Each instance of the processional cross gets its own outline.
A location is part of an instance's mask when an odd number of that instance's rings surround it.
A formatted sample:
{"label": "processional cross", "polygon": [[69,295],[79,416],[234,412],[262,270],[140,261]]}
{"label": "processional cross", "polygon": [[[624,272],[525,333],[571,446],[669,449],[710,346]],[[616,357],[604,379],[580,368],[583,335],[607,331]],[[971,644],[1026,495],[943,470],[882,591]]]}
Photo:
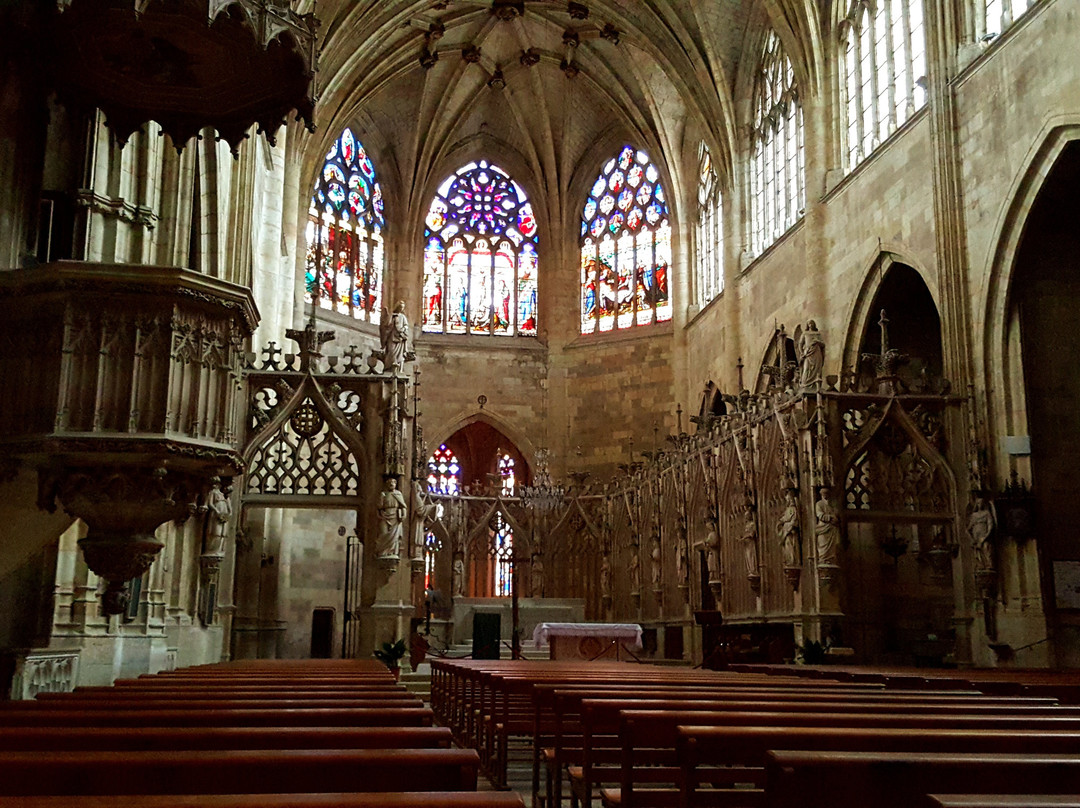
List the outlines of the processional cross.
{"label": "processional cross", "polygon": [[321,349],[322,345],[337,338],[334,331],[318,331],[316,325],[315,318],[313,310],[312,315],[304,329],[287,329],[286,336],[298,343],[301,363],[301,372],[311,373],[312,369],[312,359],[319,360],[322,356]]}

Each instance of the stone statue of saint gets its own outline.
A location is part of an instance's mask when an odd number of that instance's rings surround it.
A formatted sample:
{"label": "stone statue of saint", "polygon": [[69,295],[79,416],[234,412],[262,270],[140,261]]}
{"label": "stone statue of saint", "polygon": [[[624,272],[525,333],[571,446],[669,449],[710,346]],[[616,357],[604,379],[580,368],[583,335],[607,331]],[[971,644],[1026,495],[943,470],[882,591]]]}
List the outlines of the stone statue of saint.
{"label": "stone statue of saint", "polygon": [[802,390],[815,390],[819,388],[823,378],[823,372],[825,344],[814,320],[809,320],[801,336],[799,348],[800,362],[800,370],[799,385]]}
{"label": "stone statue of saint", "polygon": [[815,505],[815,541],[819,566],[835,566],[840,542],[840,518],[836,507],[829,497],[830,490],[826,487],[821,487],[819,499]]}
{"label": "stone statue of saint", "polygon": [[600,572],[600,591],[603,598],[611,598],[611,569],[610,556],[606,553],[602,558]]}
{"label": "stone statue of saint", "polygon": [[635,546],[631,555],[629,565],[630,592],[634,595],[640,594],[641,584],[641,576],[639,550]]}
{"label": "stone statue of saint", "polygon": [[780,516],[777,526],[777,531],[782,553],[784,567],[800,567],[802,563],[801,543],[800,539],[798,506],[795,492],[789,489],[785,494],[786,505]]}
{"label": "stone statue of saint", "polygon": [[427,532],[437,516],[438,504],[428,501],[425,485],[418,480],[413,482],[413,512],[415,520],[413,548],[413,557],[421,560],[424,556]]}
{"label": "stone statue of saint", "polygon": [[212,487],[207,497],[208,520],[205,556],[223,556],[225,552],[225,545],[229,522],[232,515],[232,506],[226,488],[223,492],[221,478],[214,478]]}
{"label": "stone statue of saint", "polygon": [[400,558],[401,541],[404,535],[406,512],[406,503],[402,494],[397,488],[397,479],[391,476],[386,478],[386,486],[380,497],[378,512],[380,523],[379,528],[378,551],[379,556],[385,558]]}
{"label": "stone statue of saint", "polygon": [[753,508],[747,507],[744,511],[744,530],[741,539],[743,543],[745,567],[748,576],[759,576],[758,541],[756,522]]}
{"label": "stone statue of saint", "polygon": [[981,496],[975,499],[968,521],[968,530],[975,552],[976,570],[991,570],[996,569],[993,536],[997,524],[991,505]]}
{"label": "stone statue of saint", "polygon": [[465,584],[465,568],[463,558],[459,552],[454,558],[452,568],[452,592],[454,597],[463,597]]}
{"label": "stone statue of saint", "polygon": [[530,572],[530,594],[532,598],[544,598],[544,567],[540,553],[534,553],[532,556]]}
{"label": "stone statue of saint", "polygon": [[708,579],[710,583],[721,581],[721,572],[720,551],[721,543],[718,530],[718,523],[716,517],[710,514],[704,520],[707,527],[707,534],[703,543],[706,554],[706,565],[708,573]]}
{"label": "stone statue of saint", "polygon": [[410,328],[408,320],[404,313],[405,305],[403,301],[399,301],[391,315],[384,306],[382,313],[380,331],[384,371],[398,376],[403,372],[406,355],[409,349],[410,335]]}

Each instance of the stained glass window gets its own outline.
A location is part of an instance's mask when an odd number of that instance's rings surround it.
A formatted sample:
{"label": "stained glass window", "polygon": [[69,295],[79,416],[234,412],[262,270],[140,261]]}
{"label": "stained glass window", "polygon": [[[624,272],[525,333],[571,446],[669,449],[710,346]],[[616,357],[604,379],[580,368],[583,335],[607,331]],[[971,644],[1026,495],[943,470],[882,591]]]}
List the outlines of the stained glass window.
{"label": "stained glass window", "polygon": [[696,233],[697,286],[696,290],[697,304],[702,307],[718,296],[724,290],[722,199],[710,152],[707,146],[702,142],[699,153],[698,218]]}
{"label": "stained glass window", "polygon": [[793,69],[775,32],[770,31],[766,39],[753,93],[752,145],[750,175],[751,231],[751,252],[758,255],[779,238],[803,215],[805,203],[805,156],[803,116]]}
{"label": "stained glass window", "polygon": [[384,256],[383,231],[385,226],[382,193],[372,161],[350,129],[346,128],[327,154],[312,196],[307,231],[306,299],[309,303],[317,300],[319,306],[378,324],[382,303],[382,281]]}
{"label": "stained glass window", "polygon": [[495,563],[494,572],[494,591],[496,597],[508,597],[512,596],[513,578],[513,533],[509,525],[503,518],[501,514],[496,514],[491,527]]}
{"label": "stained glass window", "polygon": [[986,42],[1001,34],[1016,20],[1035,4],[1036,0],[976,0],[977,13],[981,10],[981,14],[976,14],[976,29],[977,38],[981,41]]}
{"label": "stained glass window", "polygon": [[468,164],[442,183],[431,204],[425,224],[423,332],[434,333],[509,336],[535,336],[537,332],[537,227],[532,208],[522,188],[501,169],[484,161]]}
{"label": "stained glass window", "polygon": [[458,460],[452,451],[443,443],[428,460],[428,490],[434,493],[453,495],[460,493],[461,466]]}
{"label": "stained glass window", "polygon": [[[432,588],[435,572],[436,559],[437,555],[442,548],[442,542],[438,539],[434,533],[430,531],[426,533],[423,551],[424,559],[424,572],[425,590]],[[441,519],[443,515],[443,506],[437,503],[436,510],[436,519]]]}
{"label": "stained glass window", "polygon": [[515,480],[514,459],[508,454],[498,453],[498,471],[501,481],[501,493],[505,496],[514,496],[516,483]]}
{"label": "stained glass window", "polygon": [[841,28],[842,76],[842,97],[846,121],[845,134],[845,169],[850,171],[926,103],[926,50],[922,0],[850,0],[849,12]]}
{"label": "stained glass window", "polygon": [[671,263],[671,230],[665,191],[657,168],[646,153],[627,145],[607,163],[593,185],[582,212],[581,235],[581,332],[585,334],[623,329],[671,320],[672,306],[669,288],[669,270]]}

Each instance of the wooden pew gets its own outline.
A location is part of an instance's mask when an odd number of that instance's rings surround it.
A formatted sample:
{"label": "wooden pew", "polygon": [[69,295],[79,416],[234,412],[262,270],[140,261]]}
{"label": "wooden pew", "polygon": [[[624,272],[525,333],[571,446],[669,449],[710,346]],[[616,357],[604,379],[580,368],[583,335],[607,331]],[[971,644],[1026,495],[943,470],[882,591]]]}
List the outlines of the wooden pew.
{"label": "wooden pew", "polygon": [[[1080,731],[1080,716],[1070,708],[981,706],[961,700],[957,703],[891,701],[884,697],[878,702],[785,701],[782,694],[776,699],[709,701],[638,702],[616,699],[589,699],[582,702],[583,739],[581,765],[571,768],[572,795],[588,808],[593,788],[604,783],[616,784],[636,777],[645,782],[675,783],[679,774],[675,749],[680,725],[752,725],[872,727],[1023,729],[1030,725],[1068,731]],[[552,806],[561,806],[561,770],[556,769],[552,782]]]}
{"label": "wooden pew", "polygon": [[344,794],[174,795],[26,797],[6,797],[4,803],[5,808],[525,808],[520,796],[513,792],[407,792],[370,794],[356,793]]}
{"label": "wooden pew", "polygon": [[961,754],[909,753],[771,751],[767,755],[765,805],[769,808],[835,808],[839,806],[873,806],[877,808],[908,808],[926,804],[927,793],[988,791],[998,794],[1022,794],[1033,793],[1071,795],[1080,794],[1080,757],[1072,755]]}
{"label": "wooden pew", "polygon": [[80,750],[122,751],[256,749],[350,749],[451,748],[452,736],[447,727],[214,727],[201,726],[179,727],[0,727],[0,751],[47,751]]}
{"label": "wooden pew", "polygon": [[[896,752],[942,752],[1063,754],[1080,750],[1080,732],[1063,732],[1019,730],[1002,733],[980,730],[810,727],[741,727],[683,726],[678,728],[677,756],[680,766],[678,787],[680,808],[700,808],[731,804],[746,805],[751,795],[741,791],[731,794],[722,791],[749,782],[761,790],[768,751],[781,750]],[[627,799],[634,785],[632,781],[622,783],[620,797],[623,806],[671,804],[671,790],[663,792],[649,791],[643,800]],[[701,792],[702,783],[712,784],[712,788]]]}
{"label": "wooden pew", "polygon": [[[642,699],[707,701],[737,695],[749,699],[758,694],[777,699],[782,694],[789,700],[825,700],[839,697],[836,689],[807,686],[790,687],[785,683],[767,684],[756,679],[736,687],[723,680],[710,687],[699,684],[678,686],[669,683],[644,685],[605,684],[599,690],[596,683],[556,683],[541,682],[533,686],[533,802],[538,805],[545,800],[540,791],[540,779],[546,768],[548,775],[546,794],[553,793],[551,775],[559,767],[555,762],[557,747],[566,746],[581,755],[581,703],[586,699],[613,699],[621,696],[639,703]],[[934,702],[948,705],[977,703],[982,707],[1005,707],[1028,706],[1055,706],[1053,699],[1007,699],[984,696],[977,692],[947,691],[894,691],[887,698],[902,701]],[[885,696],[881,686],[840,691],[846,701],[881,701]]]}
{"label": "wooden pew", "polygon": [[74,700],[92,698],[106,698],[110,700],[167,698],[174,699],[222,698],[243,699],[261,698],[314,699],[390,700],[411,697],[403,688],[356,688],[348,689],[235,686],[194,687],[188,686],[173,688],[160,687],[148,688],[127,687],[123,688],[78,688],[68,693],[40,693],[34,698],[37,702]]}
{"label": "wooden pew", "polygon": [[286,710],[244,708],[199,710],[186,709],[162,710],[119,709],[90,711],[74,710],[0,710],[0,726],[90,726],[115,727],[252,726],[275,727],[279,726],[302,727],[322,726],[335,727],[424,726],[432,726],[433,713],[428,707],[380,708],[330,708]]}
{"label": "wooden pew", "polygon": [[0,714],[12,712],[88,711],[133,710],[225,710],[236,709],[261,710],[366,709],[372,708],[383,709],[418,708],[424,704],[420,698],[409,694],[393,699],[354,699],[346,700],[324,699],[233,699],[229,698],[213,699],[173,699],[169,698],[113,699],[106,697],[92,697],[81,699],[58,699],[6,702],[0,705]]}
{"label": "wooden pew", "polygon": [[1080,808],[1080,795],[1036,795],[944,794],[928,795],[925,808]]}
{"label": "wooden pew", "polygon": [[449,749],[333,750],[237,750],[145,752],[115,751],[66,751],[43,755],[37,752],[0,752],[0,795],[227,794],[275,794],[321,792],[475,791],[479,761],[474,750]]}

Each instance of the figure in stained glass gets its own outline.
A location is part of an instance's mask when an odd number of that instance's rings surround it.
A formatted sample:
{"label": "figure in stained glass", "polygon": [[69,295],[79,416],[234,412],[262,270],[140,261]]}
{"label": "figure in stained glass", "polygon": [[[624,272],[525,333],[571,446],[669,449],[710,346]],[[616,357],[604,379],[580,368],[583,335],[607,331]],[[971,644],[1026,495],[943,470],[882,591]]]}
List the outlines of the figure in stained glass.
{"label": "figure in stained glass", "polygon": [[670,238],[662,245],[662,232],[670,233],[669,215],[659,171],[644,151],[626,145],[614,159],[608,161],[594,184],[582,211],[581,245],[582,255],[581,327],[583,334],[609,331],[671,320],[672,311],[667,290],[667,268],[670,261]]}
{"label": "figure in stained glass", "polygon": [[505,336],[536,336],[537,227],[532,208],[522,188],[503,170],[485,161],[470,163],[443,182],[432,201],[425,223],[424,289],[426,293],[422,329],[428,333],[442,333]]}
{"label": "figure in stained glass", "polygon": [[378,324],[381,304],[381,279],[383,271],[383,232],[384,226],[382,194],[372,161],[350,130],[346,127],[328,152],[311,200],[307,233],[306,300],[322,307]]}

